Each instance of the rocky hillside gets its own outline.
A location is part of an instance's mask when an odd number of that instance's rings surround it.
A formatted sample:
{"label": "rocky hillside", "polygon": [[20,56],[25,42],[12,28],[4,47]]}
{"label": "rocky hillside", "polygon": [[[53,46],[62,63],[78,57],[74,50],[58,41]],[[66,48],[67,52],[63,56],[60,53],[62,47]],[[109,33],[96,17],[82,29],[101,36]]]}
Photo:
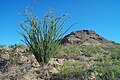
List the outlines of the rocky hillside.
{"label": "rocky hillside", "polygon": [[52,57],[48,64],[43,67],[44,66],[39,65],[35,58],[33,54],[29,52],[27,47],[23,45],[12,45],[8,47],[4,46],[0,46],[0,80],[120,80],[120,45],[112,41],[110,41],[100,36],[93,31],[91,30],[79,30],[81,31],[77,31],[70,33],[71,34],[65,36],[61,41],[62,45],[58,46],[58,49],[56,55],[53,56],[55,57]]}
{"label": "rocky hillside", "polygon": [[110,41],[102,37],[95,32],[96,31],[90,30],[82,30],[78,31],[72,32],[64,37],[61,42],[63,44],[71,43],[72,44],[87,45],[91,45],[95,46],[93,45],[100,46],[104,46],[109,47],[114,45],[115,46],[120,46],[120,45],[114,42],[115,41]]}

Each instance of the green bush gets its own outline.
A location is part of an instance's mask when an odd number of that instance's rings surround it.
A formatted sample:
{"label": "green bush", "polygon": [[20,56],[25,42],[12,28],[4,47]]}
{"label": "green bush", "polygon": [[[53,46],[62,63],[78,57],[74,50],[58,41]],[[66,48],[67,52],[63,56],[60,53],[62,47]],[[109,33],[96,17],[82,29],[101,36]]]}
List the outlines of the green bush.
{"label": "green bush", "polygon": [[120,49],[118,48],[116,48],[112,50],[112,54],[110,55],[111,57],[111,59],[115,59],[120,60]]}
{"label": "green bush", "polygon": [[57,57],[68,59],[73,59],[77,60],[80,59],[81,55],[79,51],[79,46],[75,45],[68,44],[70,45],[67,45],[63,46],[65,45],[60,45],[59,48],[59,50],[58,50],[56,55],[54,56]]}
{"label": "green bush", "polygon": [[96,80],[119,80],[120,78],[120,66],[117,64],[120,63],[120,60],[119,62],[115,62],[113,61],[109,58],[104,58],[102,61],[98,62],[96,62],[93,66],[93,68],[96,74]]}
{"label": "green bush", "polygon": [[13,46],[15,47],[12,47],[11,51],[9,51],[9,57],[12,64],[15,64],[16,62],[16,61],[20,55],[21,54],[18,54],[17,50],[16,52],[17,46]]}
{"label": "green bush", "polygon": [[79,47],[75,45],[68,45],[65,49],[64,47],[64,52],[70,54],[75,54],[79,53]]}
{"label": "green bush", "polygon": [[88,46],[81,46],[80,48],[82,52],[83,52],[85,56],[91,57],[93,54],[97,54],[97,53],[102,51],[102,47],[98,46],[90,46],[86,45]]}
{"label": "green bush", "polygon": [[68,59],[71,58],[75,59],[76,58],[80,57],[79,48],[79,46],[73,45],[69,45],[65,47],[64,46],[63,52],[64,50],[63,55],[67,55],[66,56]]}
{"label": "green bush", "polygon": [[73,78],[71,79],[78,78],[80,79],[80,78],[83,79],[84,79],[89,76],[88,72],[86,71],[84,71],[84,67],[86,66],[83,65],[78,63],[77,61],[73,60],[70,60],[66,61],[63,63],[64,64],[59,67],[61,75],[63,76],[61,77],[65,79],[69,79]]}
{"label": "green bush", "polygon": [[27,10],[24,10],[24,14],[23,14],[26,18],[27,20],[21,23],[20,24],[21,28],[25,31],[25,35],[24,33],[19,33],[23,36],[24,40],[22,40],[29,48],[29,49],[34,55],[38,62],[44,64],[48,63],[48,62],[53,55],[55,54],[59,44],[61,40],[60,40],[64,35],[75,23],[68,28],[65,32],[62,32],[62,29],[64,24],[68,18],[69,18],[71,17],[67,14],[57,17],[54,17],[53,13],[53,9],[51,8],[50,7],[50,12],[47,14],[45,14],[43,22],[42,20],[38,20],[37,16],[34,16],[32,11],[32,7],[27,7]]}

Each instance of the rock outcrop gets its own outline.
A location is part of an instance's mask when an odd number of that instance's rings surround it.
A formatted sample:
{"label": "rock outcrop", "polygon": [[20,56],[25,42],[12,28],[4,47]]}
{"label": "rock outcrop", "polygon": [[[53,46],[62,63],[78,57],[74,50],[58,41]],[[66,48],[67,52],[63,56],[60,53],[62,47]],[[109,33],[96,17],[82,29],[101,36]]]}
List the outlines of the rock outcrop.
{"label": "rock outcrop", "polygon": [[73,44],[86,45],[98,45],[105,46],[116,45],[118,44],[112,41],[110,41],[102,37],[95,32],[96,31],[90,30],[79,30],[81,31],[76,31],[72,32],[64,37],[61,41],[62,44],[69,44],[67,43]]}

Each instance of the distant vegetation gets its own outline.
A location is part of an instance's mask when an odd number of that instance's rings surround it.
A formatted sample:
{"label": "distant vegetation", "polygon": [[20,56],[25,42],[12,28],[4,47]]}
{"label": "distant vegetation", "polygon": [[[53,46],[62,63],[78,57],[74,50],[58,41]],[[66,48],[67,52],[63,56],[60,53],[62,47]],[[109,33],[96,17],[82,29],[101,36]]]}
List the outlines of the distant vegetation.
{"label": "distant vegetation", "polygon": [[67,61],[65,61],[62,66],[58,66],[61,68],[59,68],[61,72],[61,74],[65,77],[63,78],[70,79],[72,77],[78,78],[76,77],[78,77],[82,79],[86,79],[90,78],[92,79],[94,78],[96,80],[119,80],[120,78],[120,49],[119,47],[117,48],[112,47],[108,49],[104,48],[106,47],[98,46],[90,46],[86,45],[88,46],[82,45],[84,46],[72,45],[67,45],[69,46],[64,46],[58,51],[58,55],[56,56],[60,56],[65,58],[69,60]]}

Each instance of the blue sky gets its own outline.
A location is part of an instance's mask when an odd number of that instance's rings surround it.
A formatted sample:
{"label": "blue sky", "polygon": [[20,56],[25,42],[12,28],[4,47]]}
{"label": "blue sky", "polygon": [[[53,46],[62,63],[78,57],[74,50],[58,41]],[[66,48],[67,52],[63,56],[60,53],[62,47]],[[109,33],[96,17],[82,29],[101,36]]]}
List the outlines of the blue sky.
{"label": "blue sky", "polygon": [[[78,22],[79,24],[71,28],[69,32],[67,33],[78,30],[87,29],[93,30],[100,35],[106,38],[106,39],[114,41],[120,43],[120,5],[120,0],[36,0],[36,2],[34,8],[34,13],[40,18],[42,18],[43,17],[45,12],[49,11],[49,7],[52,6],[54,9],[54,14],[57,16],[59,16],[65,13],[70,13],[72,16],[73,17],[69,20],[68,21],[64,27],[65,30],[71,23]],[[18,15],[19,11],[21,13],[25,8],[26,6],[31,5],[33,1],[31,0],[0,0],[0,38],[0,44],[3,45],[8,45],[21,43],[20,39],[22,39],[22,38],[18,33],[17,31],[21,31],[21,29],[17,23],[18,20],[24,20],[23,16],[22,15]]]}

